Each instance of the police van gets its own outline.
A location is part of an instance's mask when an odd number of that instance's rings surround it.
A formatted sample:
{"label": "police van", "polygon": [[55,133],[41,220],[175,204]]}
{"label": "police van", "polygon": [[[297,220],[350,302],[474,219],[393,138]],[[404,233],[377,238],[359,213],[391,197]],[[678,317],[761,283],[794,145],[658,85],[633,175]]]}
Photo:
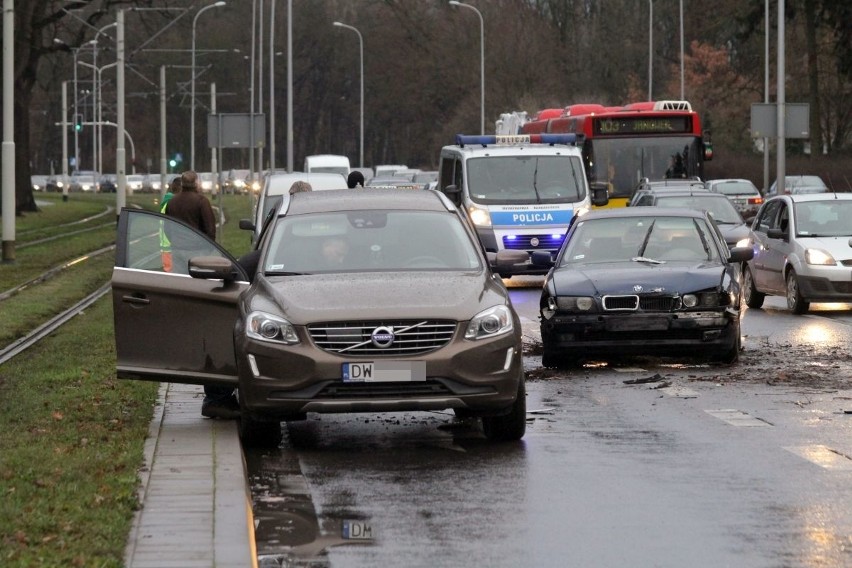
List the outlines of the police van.
{"label": "police van", "polygon": [[[545,134],[472,136],[459,134],[456,138],[456,144],[443,147],[440,156],[438,189],[466,211],[486,252],[491,253],[507,250],[533,252],[547,249],[554,256],[561,246],[572,218],[589,210],[592,205],[605,205],[608,200],[605,189],[592,195],[588,184],[577,136],[573,134]],[[510,267],[500,266],[499,272],[504,278],[516,274],[540,274],[547,271],[527,261]]]}

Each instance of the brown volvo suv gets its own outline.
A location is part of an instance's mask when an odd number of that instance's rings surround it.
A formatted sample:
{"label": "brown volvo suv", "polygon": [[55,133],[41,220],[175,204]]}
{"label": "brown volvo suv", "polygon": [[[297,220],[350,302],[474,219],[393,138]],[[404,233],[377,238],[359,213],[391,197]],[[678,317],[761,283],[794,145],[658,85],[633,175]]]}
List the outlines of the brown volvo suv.
{"label": "brown volvo suv", "polygon": [[[304,419],[308,413],[368,412],[453,409],[460,416],[481,416],[484,434],[491,440],[518,440],[525,433],[525,395],[520,324],[501,279],[490,268],[527,261],[512,250],[487,259],[464,215],[442,194],[429,190],[365,189],[299,193],[270,213],[259,230],[254,262],[241,264],[217,244],[176,219],[145,211],[124,209],[120,215],[116,261],[112,279],[118,376],[122,378],[236,386],[241,409],[240,434],[247,445],[277,444],[281,438],[280,421]],[[162,254],[169,249],[174,261],[171,273],[163,270]]]}

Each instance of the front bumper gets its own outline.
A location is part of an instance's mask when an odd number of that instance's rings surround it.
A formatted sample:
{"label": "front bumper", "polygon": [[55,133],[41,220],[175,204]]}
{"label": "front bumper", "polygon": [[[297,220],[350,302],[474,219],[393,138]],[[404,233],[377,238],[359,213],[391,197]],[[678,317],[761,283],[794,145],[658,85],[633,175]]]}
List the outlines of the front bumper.
{"label": "front bumper", "polygon": [[463,409],[476,414],[499,414],[513,403],[517,395],[518,383],[523,375],[520,330],[494,338],[475,341],[464,340],[459,330],[449,345],[423,356],[390,358],[395,361],[426,361],[426,381],[363,382],[347,383],[342,380],[342,363],[386,360],[388,359],[340,355],[322,350],[307,337],[303,329],[299,332],[301,343],[294,345],[283,345],[253,340],[243,336],[237,343],[240,400],[244,410],[257,419],[284,420],[301,417],[308,412],[329,413],[408,411]]}
{"label": "front bumper", "polygon": [[555,313],[550,319],[542,319],[541,330],[544,349],[578,358],[591,355],[673,355],[691,353],[698,351],[716,352],[731,348],[735,344],[739,330],[739,312],[733,309],[714,311],[666,313],[576,314]]}
{"label": "front bumper", "polygon": [[852,270],[848,267],[828,267],[824,269],[820,268],[811,271],[822,273],[818,275],[797,274],[800,292],[807,301],[821,302],[852,302]]}

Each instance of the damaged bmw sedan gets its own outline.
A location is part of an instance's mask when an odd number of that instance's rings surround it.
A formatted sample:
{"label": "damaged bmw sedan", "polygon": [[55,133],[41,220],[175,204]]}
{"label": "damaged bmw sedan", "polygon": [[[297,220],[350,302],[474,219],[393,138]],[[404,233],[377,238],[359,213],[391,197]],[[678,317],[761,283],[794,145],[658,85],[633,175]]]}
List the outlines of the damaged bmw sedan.
{"label": "damaged bmw sedan", "polygon": [[[112,278],[118,377],[124,378],[237,387],[240,410],[240,435],[249,445],[275,445],[281,440],[280,421],[304,419],[310,413],[327,413],[454,410],[460,416],[481,417],[484,435],[491,440],[518,440],[524,435],[526,422],[521,326],[504,284],[494,272],[463,214],[441,193],[426,191],[365,189],[298,193],[267,217],[256,243],[253,263],[239,262],[209,238],[174,218],[144,211],[122,210],[119,223],[116,260]],[[527,254],[501,250],[494,262],[526,261]],[[171,271],[164,270],[161,253],[165,241],[174,260]]]}
{"label": "damaged bmw sedan", "polygon": [[579,218],[569,232],[555,260],[548,254],[533,253],[533,263],[552,267],[545,280],[540,305],[544,367],[573,366],[585,360],[641,355],[666,356],[687,354],[722,362],[736,362],[741,346],[740,328],[741,308],[741,264],[752,257],[752,248],[728,248],[718,228],[707,212],[688,209],[645,207],[632,207],[628,209],[600,209]]}

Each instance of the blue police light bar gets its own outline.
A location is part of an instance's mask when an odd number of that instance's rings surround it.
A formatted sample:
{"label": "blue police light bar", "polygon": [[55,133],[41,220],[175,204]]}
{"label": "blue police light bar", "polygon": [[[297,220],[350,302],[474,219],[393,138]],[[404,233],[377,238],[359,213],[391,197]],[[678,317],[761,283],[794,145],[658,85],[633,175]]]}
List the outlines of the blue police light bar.
{"label": "blue police light bar", "polygon": [[502,145],[547,144],[551,145],[560,144],[575,144],[583,137],[579,137],[575,134],[533,134],[511,135],[469,135],[457,134],[456,139],[456,144],[462,147],[466,145],[481,145],[485,147],[489,145]]}

